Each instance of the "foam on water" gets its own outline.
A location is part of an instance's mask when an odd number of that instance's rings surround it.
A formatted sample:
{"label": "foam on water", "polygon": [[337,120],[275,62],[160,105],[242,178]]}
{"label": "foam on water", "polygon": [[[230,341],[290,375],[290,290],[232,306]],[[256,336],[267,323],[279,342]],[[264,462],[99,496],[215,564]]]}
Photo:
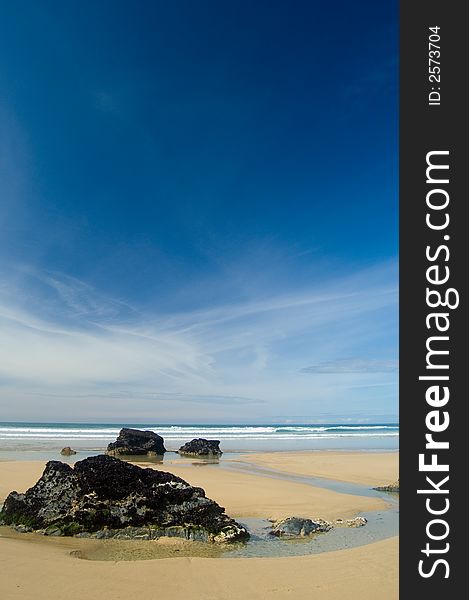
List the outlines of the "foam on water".
{"label": "foam on water", "polygon": [[47,423],[0,423],[0,459],[7,458],[4,452],[43,451],[59,450],[64,446],[70,446],[79,451],[102,451],[110,442],[115,440],[122,426],[152,430],[163,436],[167,450],[176,450],[184,443],[196,437],[220,439],[223,451],[244,451],[322,449],[397,449],[399,437],[399,426],[395,424],[286,424],[246,425],[238,424],[210,425],[206,424],[192,425],[147,423],[117,424]]}

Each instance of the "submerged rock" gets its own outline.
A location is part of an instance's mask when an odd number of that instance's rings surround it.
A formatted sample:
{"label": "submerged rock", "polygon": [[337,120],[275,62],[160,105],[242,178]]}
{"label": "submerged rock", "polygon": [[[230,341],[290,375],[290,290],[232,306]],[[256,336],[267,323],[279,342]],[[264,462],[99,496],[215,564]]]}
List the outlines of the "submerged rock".
{"label": "submerged rock", "polygon": [[399,493],[399,478],[397,481],[389,485],[376,487],[374,489],[378,491],[382,491],[389,492]]}
{"label": "submerged rock", "polygon": [[116,441],[108,445],[107,450],[107,454],[112,456],[129,455],[163,455],[166,451],[164,444],[164,439],[160,436],[152,431],[145,431],[128,428],[122,428]]}
{"label": "submerged rock", "polygon": [[367,518],[360,516],[358,516],[351,519],[345,519],[339,518],[334,521],[332,525],[339,527],[347,527],[354,528],[361,527],[367,524]]}
{"label": "submerged rock", "polygon": [[330,530],[332,526],[329,522],[321,519],[314,520],[297,517],[290,517],[277,521],[272,524],[272,531],[269,533],[278,537],[287,536],[298,536],[302,537],[310,535],[314,533],[326,532]]}
{"label": "submerged rock", "polygon": [[217,542],[245,541],[250,537],[247,530],[225,514],[224,509],[212,500],[207,498],[203,489],[192,486],[182,479],[169,473],[148,468],[141,468],[109,456],[100,455],[77,462],[74,468],[59,461],[48,461],[43,474],[36,484],[22,495],[14,491],[9,494],[0,513],[0,523],[42,532],[47,535],[78,535],[82,537],[154,539],[166,535]]}
{"label": "submerged rock", "polygon": [[201,438],[197,438],[190,441],[181,446],[178,451],[180,455],[192,456],[199,457],[197,456],[216,457],[220,456],[222,452],[219,447],[220,441],[218,440],[209,440]]}
{"label": "submerged rock", "polygon": [[322,533],[327,532],[335,527],[344,528],[356,528],[366,525],[367,519],[361,516],[350,519],[337,518],[332,522],[319,518],[311,519],[296,517],[290,517],[276,521],[272,521],[272,529],[269,533],[278,537],[304,537],[316,533]]}
{"label": "submerged rock", "polygon": [[354,517],[356,518],[346,520],[346,524],[348,528],[349,527],[355,528],[364,526],[368,523],[366,518],[361,516]]}
{"label": "submerged rock", "polygon": [[61,450],[60,454],[66,456],[76,455],[78,453],[70,447],[68,446],[69,447],[65,447]]}

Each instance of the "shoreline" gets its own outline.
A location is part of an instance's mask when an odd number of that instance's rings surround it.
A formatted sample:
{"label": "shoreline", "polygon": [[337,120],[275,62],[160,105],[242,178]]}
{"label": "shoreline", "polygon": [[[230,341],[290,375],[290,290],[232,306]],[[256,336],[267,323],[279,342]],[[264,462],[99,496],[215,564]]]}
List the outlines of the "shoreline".
{"label": "shoreline", "polygon": [[12,452],[18,449],[25,451],[32,450],[43,451],[59,449],[64,446],[70,446],[77,450],[94,452],[106,448],[109,443],[114,441],[122,427],[127,427],[153,431],[162,436],[168,451],[175,451],[187,441],[198,437],[220,440],[222,450],[226,452],[257,452],[318,450],[323,451],[333,450],[354,451],[388,451],[397,450],[399,445],[399,427],[398,423],[372,424],[335,423],[325,424],[197,424],[157,424],[153,423],[139,424],[75,423],[14,423],[0,422],[0,456],[3,451]]}

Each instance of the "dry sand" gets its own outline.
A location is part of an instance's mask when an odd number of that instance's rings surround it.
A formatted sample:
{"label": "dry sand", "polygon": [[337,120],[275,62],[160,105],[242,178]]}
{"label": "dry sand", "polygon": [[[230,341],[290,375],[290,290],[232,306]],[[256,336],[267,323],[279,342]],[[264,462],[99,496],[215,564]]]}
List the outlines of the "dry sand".
{"label": "dry sand", "polygon": [[150,561],[122,562],[113,563],[85,561],[70,557],[68,551],[56,545],[34,545],[25,541],[0,538],[0,555],[2,567],[0,582],[0,594],[3,600],[128,600],[132,598],[165,598],[169,600],[244,600],[284,599],[307,600],[314,598],[322,600],[398,600],[397,537],[362,547],[306,557],[250,559],[223,559],[175,558]]}
{"label": "dry sand", "polygon": [[[398,548],[397,537],[362,547],[310,556],[285,558],[180,558],[127,562],[104,562],[80,560],[70,555],[72,540],[48,540],[32,543],[25,534],[17,539],[0,537],[0,562],[2,569],[0,580],[0,597],[4,600],[122,600],[141,596],[149,599],[163,597],[169,600],[266,600],[270,598],[286,599],[357,600],[393,600],[398,598]],[[207,495],[226,507],[228,514],[235,516],[279,517],[289,515],[333,517],[352,515],[360,511],[382,508],[384,503],[379,500],[342,494],[297,483],[224,470],[215,465],[178,467],[167,465],[163,467],[206,490]],[[387,461],[388,454],[376,455],[357,453],[353,461],[347,462],[347,453],[320,453],[327,455],[330,472],[339,479],[357,481],[356,477],[373,478],[372,483],[383,483],[398,477]],[[38,479],[45,463],[19,461],[15,462],[0,462],[0,501],[12,490],[23,491]],[[256,455],[256,464],[303,474],[305,469],[318,470],[316,463],[308,465],[308,457],[316,453],[288,453],[282,463],[277,453],[272,453],[262,463],[262,455]],[[368,456],[373,456],[375,470],[371,474]],[[383,468],[382,476],[376,481],[381,456]],[[362,457],[366,464],[360,465]]]}

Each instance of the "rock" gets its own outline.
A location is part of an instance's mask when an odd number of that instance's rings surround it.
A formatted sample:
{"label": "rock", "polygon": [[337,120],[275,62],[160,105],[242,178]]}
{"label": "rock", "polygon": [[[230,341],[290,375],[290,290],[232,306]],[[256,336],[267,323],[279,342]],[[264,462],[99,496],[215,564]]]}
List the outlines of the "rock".
{"label": "rock", "polygon": [[60,527],[56,525],[51,525],[45,529],[44,534],[44,535],[49,536],[59,536],[63,535]]}
{"label": "rock", "polygon": [[68,446],[69,447],[65,447],[61,450],[60,454],[66,456],[76,455],[78,453],[72,449],[72,448]]}
{"label": "rock", "polygon": [[218,440],[209,440],[201,438],[197,438],[181,446],[178,451],[180,455],[199,457],[201,456],[208,457],[219,457],[222,453],[219,447],[220,441]]}
{"label": "rock", "polygon": [[355,528],[364,526],[367,522],[367,518],[360,516],[358,516],[352,519],[349,519],[345,521],[345,525],[348,527]]}
{"label": "rock", "polygon": [[152,456],[159,455],[163,455],[166,451],[163,438],[157,434],[151,431],[145,431],[127,428],[122,428],[115,442],[109,444],[107,448],[107,454],[112,456],[129,455],[147,455]]}
{"label": "rock", "polygon": [[22,533],[26,533],[34,531],[31,528],[24,525],[20,524],[21,525],[14,526],[14,528],[17,532]]}
{"label": "rock", "polygon": [[344,520],[343,518],[338,518],[333,521],[332,525],[335,527],[343,528],[347,527],[354,528],[360,527],[366,525],[367,519],[361,516],[356,517],[351,519]]}
{"label": "rock", "polygon": [[69,465],[58,461],[48,461],[43,474],[36,484],[22,495],[14,491],[9,494],[0,513],[0,521],[7,525],[21,526],[50,535],[79,535],[85,537],[128,539],[155,539],[164,535],[169,535],[205,541],[222,542],[244,541],[250,537],[247,530],[225,514],[224,508],[205,496],[204,489],[192,486],[182,479],[169,473],[148,468],[142,468],[110,456],[100,455],[78,461],[73,468]]}
{"label": "rock", "polygon": [[374,489],[378,491],[390,492],[399,493],[399,478],[397,481],[389,485],[376,487]]}
{"label": "rock", "polygon": [[331,530],[331,524],[321,519],[314,520],[297,517],[289,517],[284,519],[277,521],[272,524],[272,531],[269,533],[278,537],[285,536],[295,537],[299,536],[303,537],[315,533],[325,532]]}

